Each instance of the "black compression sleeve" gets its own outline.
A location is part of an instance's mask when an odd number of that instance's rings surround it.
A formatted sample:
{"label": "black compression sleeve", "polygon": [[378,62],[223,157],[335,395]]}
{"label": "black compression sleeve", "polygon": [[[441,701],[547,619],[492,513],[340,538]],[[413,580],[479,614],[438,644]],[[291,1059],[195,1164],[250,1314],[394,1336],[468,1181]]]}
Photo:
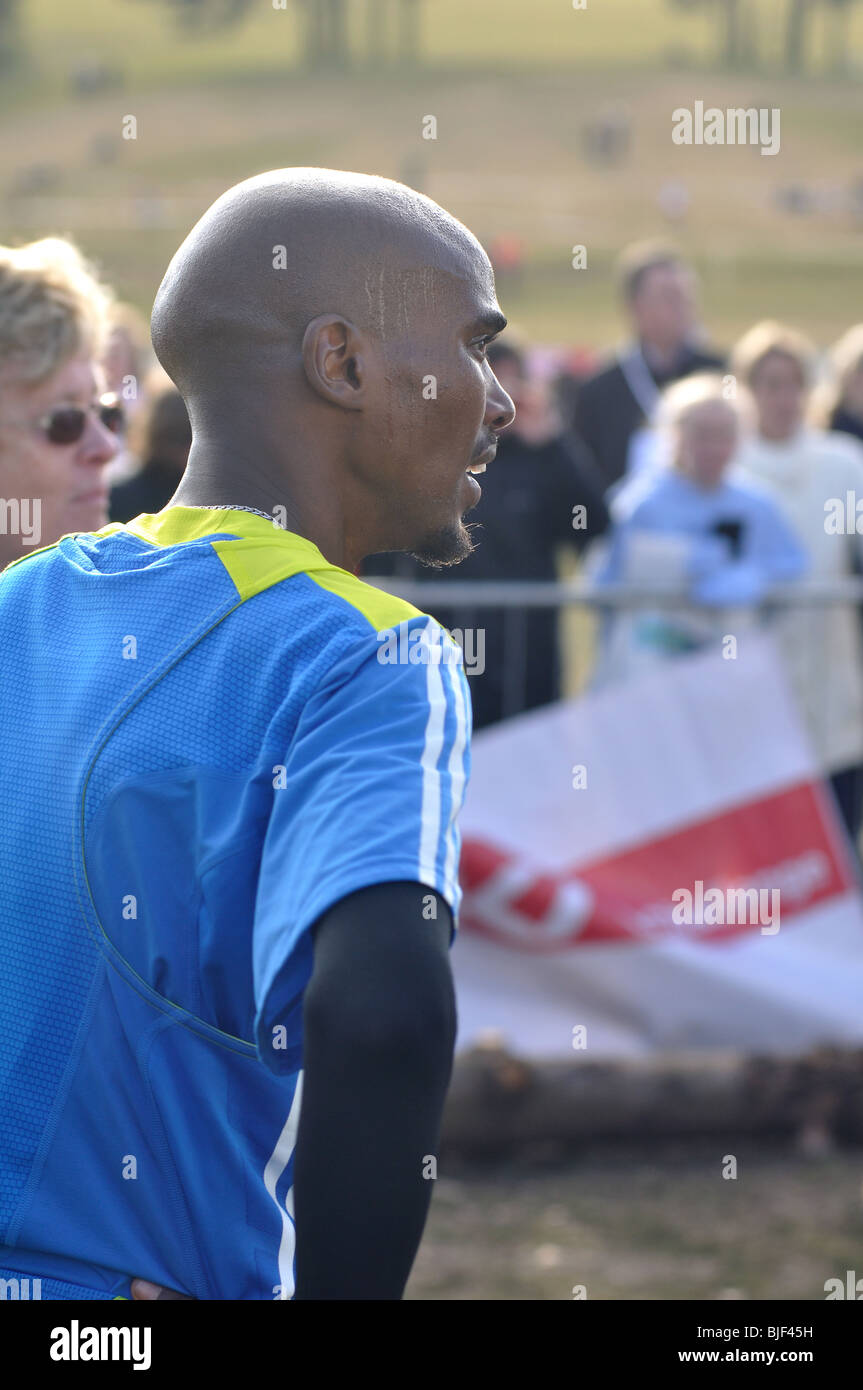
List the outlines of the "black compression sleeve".
{"label": "black compression sleeve", "polygon": [[314,931],[314,970],[304,996],[304,1075],[294,1172],[297,1281],[295,1299],[400,1299],[419,1244],[432,1191],[431,1159],[436,1160],[443,1104],[450,1077],[455,1035],[455,1004],[449,956],[452,916],[446,902],[430,889],[416,883],[394,882],[365,889],[342,900],[319,920]]}

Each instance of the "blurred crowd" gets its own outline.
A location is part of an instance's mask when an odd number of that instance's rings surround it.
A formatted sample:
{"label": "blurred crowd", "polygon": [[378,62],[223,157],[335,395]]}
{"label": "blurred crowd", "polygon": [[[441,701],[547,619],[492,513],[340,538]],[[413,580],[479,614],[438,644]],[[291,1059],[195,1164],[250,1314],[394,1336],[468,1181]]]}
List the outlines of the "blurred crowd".
{"label": "blurred crowd", "polygon": [[[833,584],[863,572],[863,542],[856,525],[858,499],[863,533],[863,323],[852,327],[831,350],[819,352],[801,333],[783,323],[759,322],[728,350],[711,343],[700,323],[696,274],[674,247],[650,243],[629,247],[619,262],[619,292],[628,338],[600,361],[579,350],[553,353],[532,349],[511,330],[489,347],[489,363],[518,408],[515,422],[503,435],[471,521],[477,548],[456,568],[430,568],[405,555],[370,556],[363,574],[394,582],[551,581],[578,568],[600,615],[590,642],[590,684],[599,687],[762,625],[773,630],[813,744],[848,830],[857,839],[863,811],[863,625],[860,604],[847,598],[819,604],[792,601],[795,591],[814,580]],[[0,568],[69,532],[91,530],[162,509],[174,494],[189,453],[192,433],[182,398],[154,360],[145,319],[118,301],[71,242],[47,238],[19,248],[0,248]],[[457,602],[422,604],[452,631],[483,630],[485,660],[471,677],[475,729],[558,699],[565,689],[560,616],[553,606],[485,606],[459,593]]]}

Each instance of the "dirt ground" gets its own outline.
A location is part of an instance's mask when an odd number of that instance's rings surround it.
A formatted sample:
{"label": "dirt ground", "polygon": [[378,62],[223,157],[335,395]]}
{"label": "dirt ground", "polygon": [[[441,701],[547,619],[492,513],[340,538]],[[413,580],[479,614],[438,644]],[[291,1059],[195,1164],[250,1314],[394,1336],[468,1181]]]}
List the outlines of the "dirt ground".
{"label": "dirt ground", "polygon": [[[735,1299],[824,1300],[824,1281],[863,1268],[863,1151],[834,1153],[813,1160],[781,1147],[686,1144],[653,1152],[594,1154],[564,1168],[529,1171],[501,1168],[493,1172],[469,1170],[438,1176],[426,1232],[405,1297],[414,1300],[572,1300],[575,1285],[583,1285],[588,1300],[702,1300]],[[722,1177],[728,1152],[737,1159],[737,1178]]]}

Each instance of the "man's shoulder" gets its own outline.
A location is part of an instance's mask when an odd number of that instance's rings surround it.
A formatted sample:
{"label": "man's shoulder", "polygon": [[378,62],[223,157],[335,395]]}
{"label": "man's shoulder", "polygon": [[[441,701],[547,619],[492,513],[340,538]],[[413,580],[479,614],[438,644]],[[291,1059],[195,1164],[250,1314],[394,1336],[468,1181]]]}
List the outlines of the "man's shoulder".
{"label": "man's shoulder", "polygon": [[434,620],[406,600],[341,568],[329,565],[306,571],[308,577],[325,594],[329,595],[334,603],[346,604],[357,616],[358,630],[371,630],[375,632],[419,619],[429,622]]}
{"label": "man's shoulder", "polygon": [[393,689],[387,674],[394,666],[402,671],[399,692],[410,699],[409,688],[415,686],[427,696],[428,668],[458,666],[462,664],[461,648],[453,636],[436,618],[403,599],[334,566],[307,571],[305,577],[315,585],[315,611],[334,639],[329,645],[328,674],[324,683],[338,685],[355,678],[382,682],[381,689]]}
{"label": "man's shoulder", "polygon": [[[46,567],[56,563],[58,542],[53,543],[25,551],[0,570],[0,583],[12,580],[19,582],[44,572]],[[6,589],[11,586],[7,582]]]}
{"label": "man's shoulder", "polygon": [[582,384],[579,389],[579,396],[583,399],[599,398],[617,391],[626,384],[618,353],[612,353],[603,358],[596,369]]}
{"label": "man's shoulder", "polygon": [[[191,559],[194,549],[217,556],[221,570],[230,578],[239,607],[252,623],[262,607],[248,602],[268,592],[277,609],[284,607],[303,614],[304,623],[330,626],[335,622],[343,634],[364,636],[411,621],[435,621],[405,600],[379,588],[327,559],[311,540],[273,523],[263,527],[260,518],[228,509],[214,516],[205,509],[176,507],[152,517],[143,516],[121,526],[106,527],[104,534],[122,530],[155,545],[160,564]],[[261,621],[272,621],[269,611]]]}

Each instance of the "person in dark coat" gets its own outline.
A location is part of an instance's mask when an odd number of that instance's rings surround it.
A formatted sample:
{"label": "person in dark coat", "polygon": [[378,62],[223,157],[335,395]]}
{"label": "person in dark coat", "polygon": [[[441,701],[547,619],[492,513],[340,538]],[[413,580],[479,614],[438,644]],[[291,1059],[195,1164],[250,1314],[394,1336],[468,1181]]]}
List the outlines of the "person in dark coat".
{"label": "person in dark coat", "polygon": [[[562,431],[536,384],[529,380],[523,353],[511,342],[491,345],[487,354],[496,376],[517,407],[516,422],[500,435],[497,454],[482,478],[483,496],[470,515],[476,548],[454,569],[433,569],[406,555],[370,556],[362,574],[424,581],[519,580],[557,580],[556,547],[568,546],[578,553],[609,524],[602,485],[588,450],[574,434]],[[560,698],[562,676],[557,609],[485,609],[476,604],[449,607],[437,603],[420,605],[454,634],[464,633],[463,648],[472,697],[475,730]]]}
{"label": "person in dark coat", "polygon": [[696,281],[694,273],[673,248],[652,244],[630,246],[621,259],[621,283],[624,305],[633,328],[633,336],[603,368],[581,386],[576,400],[574,421],[576,429],[590,449],[607,490],[626,473],[633,435],[650,420],[663,387],[696,371],[721,369],[723,359],[716,353],[697,344]]}
{"label": "person in dark coat", "polygon": [[153,389],[143,414],[133,421],[130,443],[134,451],[142,460],[142,465],[136,473],[114,486],[110,496],[110,520],[118,522],[127,522],[142,514],[156,514],[166,506],[175,492],[185,469],[192,441],[191,427],[183,397],[166,377],[160,389]]}

